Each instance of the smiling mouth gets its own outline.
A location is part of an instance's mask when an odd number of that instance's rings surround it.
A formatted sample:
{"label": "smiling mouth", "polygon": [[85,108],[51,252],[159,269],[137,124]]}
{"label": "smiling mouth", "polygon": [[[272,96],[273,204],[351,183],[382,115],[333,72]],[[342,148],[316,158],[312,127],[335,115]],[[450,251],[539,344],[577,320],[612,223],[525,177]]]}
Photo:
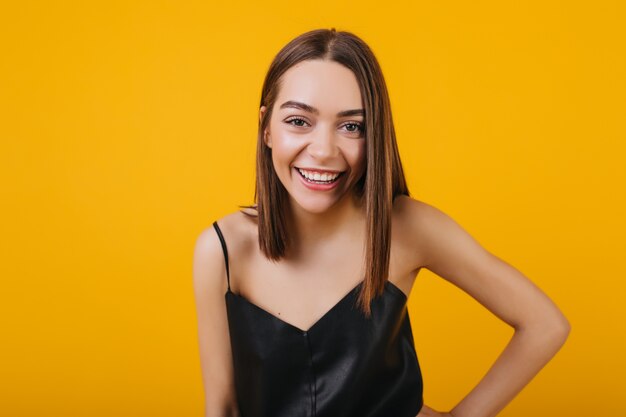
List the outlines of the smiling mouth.
{"label": "smiling mouth", "polygon": [[[301,169],[296,167],[296,170],[301,177],[306,181],[310,183],[317,184],[331,184],[338,181],[343,175],[346,172],[344,171],[335,176],[333,179],[329,180],[328,179],[324,180],[320,179],[328,176],[327,174],[316,174],[312,175],[311,173],[305,174]],[[318,177],[319,179],[314,179]]]}

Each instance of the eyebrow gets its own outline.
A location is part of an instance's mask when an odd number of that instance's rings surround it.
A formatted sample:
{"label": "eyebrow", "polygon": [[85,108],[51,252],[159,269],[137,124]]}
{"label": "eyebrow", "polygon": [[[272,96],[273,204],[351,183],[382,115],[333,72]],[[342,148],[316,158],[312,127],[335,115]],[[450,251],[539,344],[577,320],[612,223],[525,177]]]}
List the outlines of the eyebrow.
{"label": "eyebrow", "polygon": [[[314,107],[309,105],[301,102],[290,100],[281,104],[280,109],[287,108],[295,108],[300,109],[307,112],[319,115],[319,110]],[[364,116],[364,109],[353,109],[351,110],[347,110],[341,111],[337,113],[337,117],[342,117],[359,115]]]}

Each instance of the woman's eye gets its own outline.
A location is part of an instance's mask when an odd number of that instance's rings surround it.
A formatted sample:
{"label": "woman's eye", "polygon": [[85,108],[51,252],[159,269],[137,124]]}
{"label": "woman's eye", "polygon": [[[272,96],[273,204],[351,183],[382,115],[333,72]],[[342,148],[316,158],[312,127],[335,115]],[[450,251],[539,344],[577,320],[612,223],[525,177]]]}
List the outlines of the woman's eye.
{"label": "woman's eye", "polygon": [[358,132],[359,133],[363,133],[363,125],[360,123],[346,123],[344,125],[350,133],[354,133]]}
{"label": "woman's eye", "polygon": [[[304,125],[299,122],[305,123],[307,122],[303,119],[299,118],[294,118],[286,120],[286,123],[291,124],[294,126],[301,127]],[[293,123],[291,122],[296,122],[298,123]]]}

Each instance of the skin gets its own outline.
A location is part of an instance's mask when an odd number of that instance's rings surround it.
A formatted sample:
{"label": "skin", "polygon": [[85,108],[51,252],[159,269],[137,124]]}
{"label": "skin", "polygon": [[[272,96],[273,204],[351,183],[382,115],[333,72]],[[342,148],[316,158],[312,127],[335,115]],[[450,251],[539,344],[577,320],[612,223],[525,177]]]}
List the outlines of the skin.
{"label": "skin", "polygon": [[[365,162],[364,140],[355,125],[364,120],[362,116],[336,117],[339,111],[363,108],[357,81],[350,70],[335,62],[317,60],[303,62],[286,71],[264,140],[272,150],[273,165],[279,178],[289,193],[293,217],[294,245],[286,258],[276,263],[267,260],[258,249],[256,221],[237,211],[217,220],[228,244],[231,290],[300,329],[307,329],[362,280],[363,271],[354,266],[362,264],[365,221],[364,208],[358,205],[350,190],[364,172]],[[518,270],[489,252],[449,216],[430,204],[401,195],[394,202],[392,217],[392,235],[389,280],[408,295],[421,268],[426,268],[458,287],[515,329],[513,337],[478,384],[450,412],[441,412],[425,405],[417,417],[451,416],[458,417],[493,417],[509,403],[557,352],[566,340],[570,329],[568,321],[549,297]],[[196,241],[193,264],[193,280],[196,303],[200,354],[205,395],[205,417],[237,416],[229,333],[224,297],[227,284],[222,248],[212,226],[202,231]],[[303,186],[294,166],[323,168],[346,171],[338,187],[331,191],[314,191]],[[286,101],[303,102],[319,110],[318,114],[291,107],[279,108]],[[268,109],[260,107],[259,118]]]}

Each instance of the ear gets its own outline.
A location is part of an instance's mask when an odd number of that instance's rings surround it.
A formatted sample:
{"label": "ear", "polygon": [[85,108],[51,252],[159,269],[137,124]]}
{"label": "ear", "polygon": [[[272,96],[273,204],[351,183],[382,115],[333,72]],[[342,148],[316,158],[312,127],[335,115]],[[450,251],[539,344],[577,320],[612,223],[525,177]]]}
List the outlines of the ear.
{"label": "ear", "polygon": [[[269,133],[267,129],[263,132],[263,140],[266,145],[270,148],[272,147],[271,138],[269,137]],[[262,106],[260,107],[259,116],[259,124],[260,124],[267,110],[267,106]]]}

